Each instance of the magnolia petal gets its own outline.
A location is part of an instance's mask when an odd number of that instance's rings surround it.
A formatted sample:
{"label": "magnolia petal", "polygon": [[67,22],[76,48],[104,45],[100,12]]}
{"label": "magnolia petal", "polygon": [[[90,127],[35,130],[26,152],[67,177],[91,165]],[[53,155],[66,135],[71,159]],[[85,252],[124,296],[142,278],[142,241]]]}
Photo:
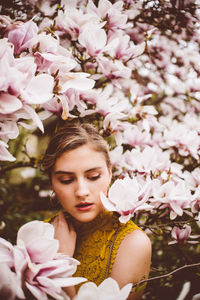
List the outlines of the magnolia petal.
{"label": "magnolia petal", "polygon": [[66,64],[68,68],[68,71],[75,68],[77,66],[77,62],[75,60],[68,57],[62,56],[63,55],[58,55],[50,53],[39,53],[39,55],[40,55],[45,59],[49,61],[57,63],[55,62],[58,62],[64,64]]}
{"label": "magnolia petal", "polygon": [[87,279],[82,277],[71,277],[69,278],[57,278],[53,279],[53,282],[62,287],[64,287],[73,286],[83,282],[87,281]]}
{"label": "magnolia petal", "polygon": [[122,223],[127,223],[133,216],[133,214],[130,214],[126,216],[121,216],[119,217],[119,221]]}
{"label": "magnolia petal", "polygon": [[32,104],[42,104],[50,100],[53,96],[54,78],[51,76],[47,74],[40,74],[40,75],[33,77],[30,81],[26,89],[26,90],[21,92],[23,98],[27,103]]}
{"label": "magnolia petal", "polygon": [[101,191],[100,196],[100,198],[102,203],[106,210],[107,209],[109,211],[116,211],[116,206],[104,195]]}
{"label": "magnolia petal", "polygon": [[[13,300],[17,298],[18,299],[25,299],[25,297],[23,291],[21,287],[21,281],[19,277],[13,272],[10,269],[7,264],[3,263],[0,263],[0,271],[1,269],[0,276],[0,297],[3,297],[0,299],[6,299]],[[3,296],[1,293],[3,290]],[[7,296],[6,294],[7,292]]]}
{"label": "magnolia petal", "polygon": [[41,299],[44,300],[48,300],[48,298],[45,292],[43,291],[37,286],[30,285],[28,282],[25,282],[25,284],[29,291],[33,294],[36,299],[41,300]]}
{"label": "magnolia petal", "polygon": [[173,220],[177,217],[177,213],[175,213],[175,212],[171,210],[170,213],[170,219]]}
{"label": "magnolia petal", "polygon": [[77,296],[76,295],[75,300],[94,300],[99,299],[98,293],[98,289],[96,285],[92,282],[88,282],[88,283],[83,284],[79,289]]}
{"label": "magnolia petal", "polygon": [[4,239],[0,237],[0,250],[3,250],[1,249],[6,248],[10,250],[13,250],[13,245],[11,243]]}
{"label": "magnolia petal", "polygon": [[148,211],[154,208],[153,207],[153,206],[149,204],[145,203],[142,204],[135,209],[135,211],[141,210],[145,210]]}
{"label": "magnolia petal", "polygon": [[53,280],[50,278],[41,276],[37,276],[37,280],[40,285],[46,288],[48,288],[54,290],[54,292],[59,293],[61,292],[61,288],[59,284],[56,284],[55,280]]}
{"label": "magnolia petal", "polygon": [[28,263],[28,256],[25,250],[26,249],[19,248],[18,246],[14,246],[13,253],[14,259],[15,271],[20,274],[21,273],[23,272]]}
{"label": "magnolia petal", "polygon": [[145,50],[145,46],[146,46],[145,42],[142,42],[142,43],[133,47],[133,53],[134,57],[141,55],[144,51]]}
{"label": "magnolia petal", "polygon": [[171,201],[170,203],[171,209],[173,209],[176,214],[180,216],[182,216],[183,212],[182,208],[180,207],[180,203],[178,203]]}
{"label": "magnolia petal", "polygon": [[127,299],[132,287],[132,285],[131,283],[126,285],[120,290],[120,289],[117,282],[112,278],[108,277],[110,278],[105,279],[98,287],[98,291],[100,292],[101,299],[106,299],[113,300],[118,299],[120,300]]}
{"label": "magnolia petal", "polygon": [[44,132],[44,128],[43,124],[38,115],[32,107],[28,105],[24,105],[24,107],[23,107],[25,111],[29,114],[30,117],[33,121],[39,128],[42,132]]}
{"label": "magnolia petal", "polygon": [[36,127],[36,125],[26,124],[28,123],[22,122],[21,121],[17,123],[19,124],[17,125],[20,125],[25,128],[29,130],[34,130]]}
{"label": "magnolia petal", "polygon": [[55,277],[67,277],[72,276],[75,272],[77,268],[75,264],[71,264],[71,265],[66,261],[68,260],[62,260],[60,261],[56,259],[52,262],[49,262],[43,265],[40,271],[41,276],[45,276],[45,275],[52,278]]}
{"label": "magnolia petal", "polygon": [[55,240],[44,238],[38,238],[36,239],[31,241],[26,247],[32,262],[35,263],[44,263],[48,261],[53,259],[55,256],[59,247],[59,241],[54,239]]}
{"label": "magnolia petal", "polygon": [[91,89],[94,87],[95,81],[93,79],[83,78],[78,78],[80,77],[66,81],[61,87],[61,91],[62,93],[67,91],[69,88],[73,88],[79,90],[86,90]]}
{"label": "magnolia petal", "polygon": [[30,243],[36,239],[37,237],[37,239],[40,237],[48,237],[49,239],[53,239],[54,233],[54,227],[50,223],[46,223],[42,221],[39,221],[35,220],[30,222],[29,222],[20,227],[20,228],[17,235],[17,245],[19,240],[23,240],[23,241],[25,244],[26,245]]}
{"label": "magnolia petal", "polygon": [[10,114],[18,110],[23,106],[21,101],[15,96],[5,93],[1,93],[0,96],[0,113],[3,114]]}
{"label": "magnolia petal", "polygon": [[48,288],[42,287],[42,289],[46,294],[51,296],[53,299],[60,300],[69,300],[71,299],[66,296],[64,298],[64,295],[62,290],[61,288],[59,293],[58,293],[53,289],[52,288]]}
{"label": "magnolia petal", "polygon": [[10,161],[12,162],[16,160],[16,158],[5,148],[8,148],[8,145],[2,141],[0,141],[0,161]]}
{"label": "magnolia petal", "polygon": [[119,292],[119,287],[116,281],[110,277],[106,279],[98,286],[99,293],[100,291],[101,293],[102,299],[106,298],[107,297],[113,296],[115,294]]}
{"label": "magnolia petal", "polygon": [[[68,277],[75,273],[77,264],[78,260],[75,264],[74,261],[72,264],[71,260],[74,258],[68,257],[65,259],[57,259],[57,255],[59,254],[58,252],[54,259],[45,263],[38,265],[40,270],[41,275],[44,275],[50,277],[58,277],[58,273],[62,270],[63,275],[66,277]],[[63,266],[64,268],[64,274],[63,271]],[[68,260],[70,258],[70,263]]]}
{"label": "magnolia petal", "polygon": [[132,288],[132,284],[130,283],[126,285],[121,289],[121,293],[122,299],[127,299],[127,298],[130,293]]}
{"label": "magnolia petal", "polygon": [[5,263],[10,267],[14,266],[13,265],[13,247],[11,243],[0,237],[0,263]]}
{"label": "magnolia petal", "polygon": [[179,242],[175,241],[172,241],[168,242],[168,245],[177,244]]}

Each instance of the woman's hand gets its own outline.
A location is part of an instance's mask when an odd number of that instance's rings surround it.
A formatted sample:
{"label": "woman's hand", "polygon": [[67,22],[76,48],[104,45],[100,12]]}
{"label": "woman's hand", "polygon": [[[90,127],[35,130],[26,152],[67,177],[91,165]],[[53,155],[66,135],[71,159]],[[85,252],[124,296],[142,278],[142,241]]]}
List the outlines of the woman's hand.
{"label": "woman's hand", "polygon": [[66,221],[66,220],[62,211],[60,211],[58,215],[53,221],[51,224],[54,226],[55,232],[54,238],[58,240],[59,242],[59,252],[63,253],[72,257],[73,257],[76,243],[76,233],[72,224]]}

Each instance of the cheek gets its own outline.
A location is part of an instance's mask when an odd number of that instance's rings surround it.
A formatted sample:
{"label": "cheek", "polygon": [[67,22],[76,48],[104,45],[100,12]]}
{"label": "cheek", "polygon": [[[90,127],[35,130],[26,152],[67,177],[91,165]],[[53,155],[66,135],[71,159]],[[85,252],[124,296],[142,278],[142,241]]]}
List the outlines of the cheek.
{"label": "cheek", "polygon": [[59,200],[65,199],[69,194],[70,196],[70,189],[68,186],[67,188],[63,186],[59,185],[61,184],[54,183],[56,184],[52,184],[53,189]]}
{"label": "cheek", "polygon": [[109,186],[109,180],[110,179],[106,178],[99,184],[98,189],[95,190],[98,190],[98,193],[103,192],[104,194],[108,194],[107,193]]}

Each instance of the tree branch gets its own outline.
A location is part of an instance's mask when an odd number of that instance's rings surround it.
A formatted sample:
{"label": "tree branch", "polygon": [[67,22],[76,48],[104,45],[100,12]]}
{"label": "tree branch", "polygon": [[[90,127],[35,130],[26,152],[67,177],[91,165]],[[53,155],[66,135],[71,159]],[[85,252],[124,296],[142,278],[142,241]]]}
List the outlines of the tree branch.
{"label": "tree branch", "polygon": [[36,167],[35,162],[36,161],[32,161],[26,162],[21,161],[19,162],[18,162],[14,164],[4,167],[0,168],[0,174],[2,174],[13,169],[24,167]]}
{"label": "tree branch", "polygon": [[173,275],[178,272],[184,269],[200,266],[200,261],[199,263],[189,264],[190,265],[185,265],[174,270],[169,273],[163,275],[157,276],[143,280],[137,283],[133,284],[133,287],[135,287],[141,284],[152,281],[159,279],[166,278],[172,275]]}

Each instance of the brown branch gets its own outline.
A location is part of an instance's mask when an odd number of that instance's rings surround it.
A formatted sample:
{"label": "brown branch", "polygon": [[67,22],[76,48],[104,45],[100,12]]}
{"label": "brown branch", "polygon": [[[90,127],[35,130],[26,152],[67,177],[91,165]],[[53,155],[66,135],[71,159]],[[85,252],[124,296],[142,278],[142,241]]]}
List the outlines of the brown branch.
{"label": "brown branch", "polygon": [[152,229],[156,229],[160,227],[160,228],[164,227],[165,228],[167,226],[174,226],[176,224],[187,224],[192,222],[196,222],[196,220],[194,219],[188,219],[190,220],[179,221],[175,221],[175,220],[171,222],[161,224],[153,225],[146,225],[144,224],[140,225],[140,227],[145,228]]}
{"label": "brown branch", "polygon": [[160,279],[169,277],[169,276],[173,275],[178,272],[184,269],[200,266],[200,261],[199,263],[189,264],[190,265],[185,265],[174,270],[169,273],[163,275],[157,276],[143,280],[137,283],[133,284],[133,287],[135,287],[141,284],[152,281]]}
{"label": "brown branch", "polygon": [[20,161],[20,162],[4,167],[0,168],[0,174],[4,174],[4,173],[13,169],[24,167],[36,167],[35,162],[35,161],[24,162]]}

